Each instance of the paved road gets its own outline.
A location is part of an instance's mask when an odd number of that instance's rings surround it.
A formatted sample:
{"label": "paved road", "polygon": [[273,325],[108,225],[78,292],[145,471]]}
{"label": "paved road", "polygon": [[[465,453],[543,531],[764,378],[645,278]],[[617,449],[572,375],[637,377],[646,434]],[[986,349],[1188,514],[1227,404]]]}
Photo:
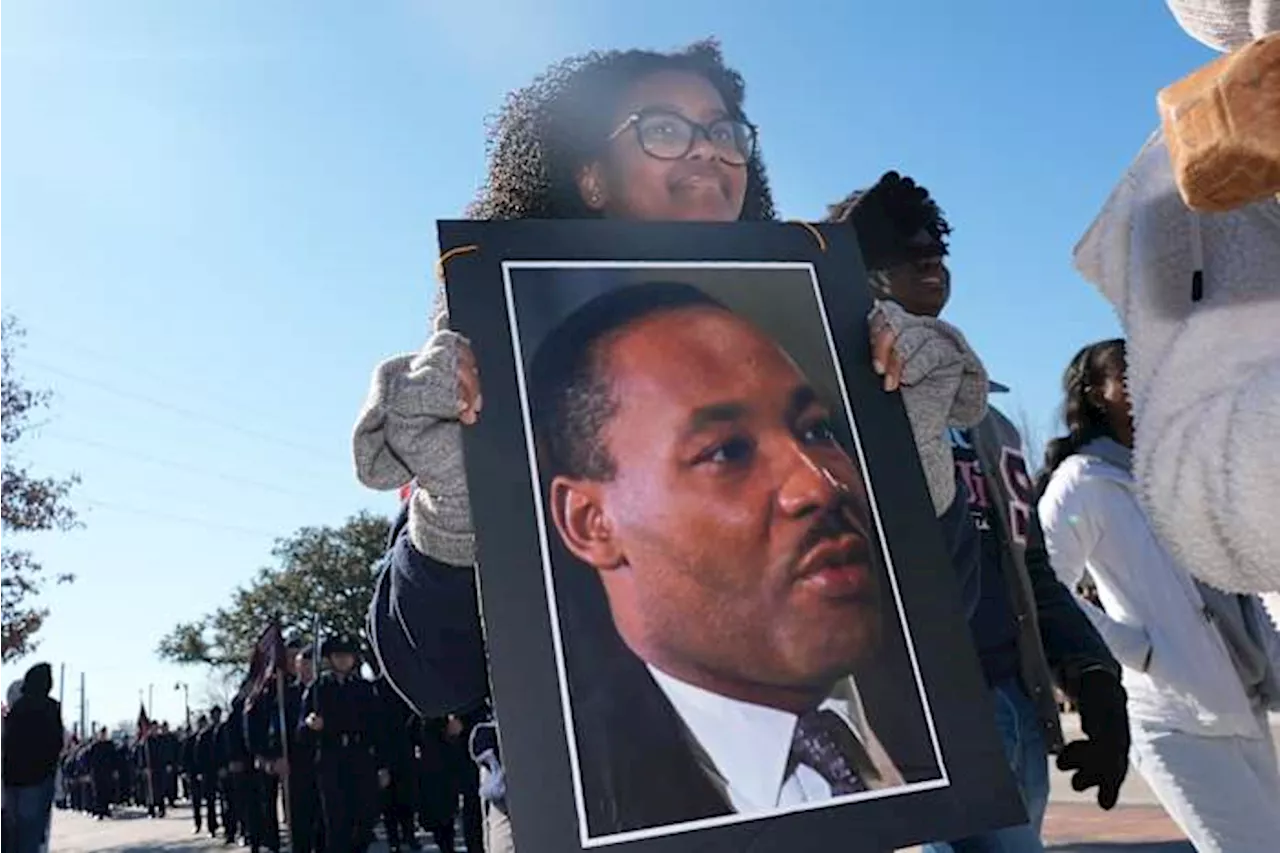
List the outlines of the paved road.
{"label": "paved road", "polygon": [[[111,820],[102,822],[74,813],[55,811],[50,853],[213,853],[243,850],[224,846],[220,841],[192,834],[189,810],[180,806],[163,819],[150,820],[142,810],[131,810]],[[1192,848],[1184,843],[1162,843],[1160,839],[1178,838],[1175,830],[1157,807],[1123,807],[1101,818],[1098,809],[1080,804],[1051,808],[1046,827],[1046,839],[1055,853],[1184,853]],[[424,853],[438,853],[437,847],[424,840]],[[386,844],[378,843],[370,853],[386,853]]]}
{"label": "paved road", "polygon": [[[190,808],[180,805],[162,819],[148,819],[144,809],[118,810],[115,818],[101,821],[76,813],[55,810],[49,853],[181,853],[243,851],[241,847],[230,847],[203,834],[194,836]],[[439,853],[438,847],[419,836],[424,843],[423,853]],[[370,853],[386,853],[387,847],[382,841],[370,847]],[[458,850],[466,850],[459,834]]]}
{"label": "paved road", "polygon": [[[1054,771],[1051,780],[1051,802],[1043,832],[1047,848],[1058,853],[1189,853],[1193,850],[1158,804],[1150,790],[1136,773],[1131,773],[1122,790],[1120,804],[1111,812],[1101,812],[1089,796],[1072,791],[1067,776]],[[77,814],[55,810],[51,853],[181,853],[185,851],[226,851],[230,849],[204,836],[193,836],[189,809],[179,806],[166,819],[149,820],[142,811],[129,811],[112,820],[100,822]],[[1078,731],[1075,718],[1063,719],[1069,739]],[[1280,744],[1280,717],[1273,717],[1273,730]],[[386,853],[385,843],[373,846],[370,853]],[[424,840],[424,853],[437,853],[437,848]]]}

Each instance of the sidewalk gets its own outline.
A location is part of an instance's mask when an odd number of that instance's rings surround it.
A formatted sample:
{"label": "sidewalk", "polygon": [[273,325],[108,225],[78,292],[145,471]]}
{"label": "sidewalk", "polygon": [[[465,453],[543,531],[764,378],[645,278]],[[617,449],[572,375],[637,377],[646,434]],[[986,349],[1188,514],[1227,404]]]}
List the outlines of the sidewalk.
{"label": "sidewalk", "polygon": [[[1078,793],[1071,789],[1069,777],[1051,767],[1051,794],[1043,834],[1046,846],[1050,850],[1078,853],[1101,853],[1105,851],[1125,851],[1159,853],[1189,853],[1194,849],[1159,804],[1154,795],[1139,774],[1131,769],[1122,789],[1119,803],[1113,811],[1105,812],[1097,807],[1093,792]],[[1069,741],[1080,737],[1079,721],[1075,715],[1064,715],[1062,719],[1065,737]],[[1272,732],[1280,744],[1280,716],[1271,715]]]}
{"label": "sidewalk", "polygon": [[[1096,805],[1095,791],[1080,793],[1071,788],[1069,775],[1057,771],[1051,762],[1051,784],[1050,803],[1042,835],[1047,849],[1077,853],[1100,851],[1193,851],[1183,834],[1167,815],[1141,777],[1132,768],[1122,788],[1119,803],[1115,809],[1105,812]],[[1062,719],[1064,734],[1068,742],[1081,737],[1078,716],[1065,714]]]}
{"label": "sidewalk", "polygon": [[1104,851],[1149,851],[1163,853],[1192,853],[1193,849],[1176,826],[1158,805],[1119,805],[1111,812],[1104,812],[1095,805],[1080,803],[1052,803],[1047,813],[1042,837],[1048,850],[1078,853],[1100,853]]}
{"label": "sidewalk", "polygon": [[[1043,834],[1047,850],[1064,853],[1192,853],[1192,848],[1156,801],[1154,795],[1136,772],[1131,772],[1122,788],[1119,806],[1107,813],[1098,808],[1091,792],[1081,794],[1072,790],[1067,776],[1051,768],[1051,794]],[[55,810],[50,849],[52,853],[181,853],[236,850],[204,836],[193,836],[190,809],[180,805],[164,819],[150,820],[139,810],[131,810],[112,820],[100,822],[81,815]],[[1063,716],[1064,728],[1068,741],[1079,737],[1078,720],[1073,716]],[[1273,730],[1280,736],[1280,717],[1272,717]],[[373,845],[371,853],[387,850],[383,843]],[[436,849],[422,837],[425,853]]]}

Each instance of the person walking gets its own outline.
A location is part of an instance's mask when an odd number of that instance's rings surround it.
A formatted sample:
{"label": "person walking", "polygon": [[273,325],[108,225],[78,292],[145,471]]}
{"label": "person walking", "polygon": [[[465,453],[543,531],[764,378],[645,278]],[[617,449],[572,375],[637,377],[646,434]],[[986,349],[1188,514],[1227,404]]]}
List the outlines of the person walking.
{"label": "person walking", "polygon": [[[543,219],[598,219],[618,221],[768,221],[776,218],[767,176],[756,143],[756,128],[745,117],[743,78],[724,63],[718,44],[704,41],[672,54],[638,50],[597,52],[559,62],[528,86],[511,94],[493,126],[488,179],[467,215],[480,220]],[[421,716],[438,717],[490,706],[485,640],[477,603],[475,536],[462,464],[462,431],[480,419],[483,397],[469,342],[451,328],[442,292],[432,318],[433,333],[420,352],[391,358],[377,366],[352,439],[357,478],[370,489],[393,490],[417,482],[385,559],[369,614],[372,643],[382,671]],[[929,453],[921,456],[969,612],[977,599],[977,539],[949,463]],[[899,384],[910,353],[884,323],[868,317],[872,347],[884,353],[885,392],[901,389],[904,398],[938,398],[938,387],[953,388],[949,362],[907,387]],[[490,853],[513,850],[506,801],[490,801],[486,818],[490,831]],[[690,168],[705,176],[709,192],[687,193],[677,189]],[[966,397],[971,414],[980,415],[987,403],[985,381]],[[908,414],[938,407],[907,405]]]}
{"label": "person walking", "polygon": [[291,807],[291,853],[317,853],[324,850],[322,818],[316,769],[316,735],[308,729],[294,725],[301,715],[303,694],[316,678],[312,647],[308,646],[299,650],[295,657],[295,679],[285,690],[285,719],[290,724],[289,758],[286,770],[286,783]]}
{"label": "person walking", "polygon": [[[992,405],[976,426],[945,429],[945,440],[981,544],[981,599],[970,625],[1008,761],[1028,813],[1028,823],[925,848],[931,852],[995,850],[1035,853],[1042,850],[1041,827],[1049,796],[1048,755],[1058,754],[1061,769],[1075,771],[1079,786],[1097,786],[1099,806],[1113,808],[1128,767],[1129,734],[1119,664],[1051,567],[1033,505],[1033,488],[1017,428]],[[937,327],[958,338],[960,333],[940,318],[952,295],[952,277],[947,263],[951,226],[928,191],[910,178],[889,171],[869,190],[857,191],[830,208],[829,220],[854,225],[873,294],[905,312],[904,323]],[[1085,739],[1064,745],[1054,687],[1060,688],[1080,709]]]}
{"label": "person walking", "polygon": [[52,667],[46,663],[39,663],[29,669],[22,682],[22,692],[5,717],[2,742],[3,807],[9,830],[6,834],[6,851],[11,843],[16,853],[38,853],[47,838],[59,758],[62,752],[64,735],[60,704],[50,696],[53,685]]}
{"label": "person walking", "polygon": [[371,838],[376,813],[378,789],[390,786],[390,774],[382,759],[383,722],[380,703],[370,682],[362,678],[356,669],[357,645],[351,637],[339,636],[325,640],[321,652],[331,667],[309,687],[303,698],[302,725],[317,737],[317,767],[324,821],[326,849],[335,853],[352,853],[365,850]]}
{"label": "person walking", "polygon": [[1280,846],[1280,771],[1267,716],[1268,710],[1280,710],[1280,635],[1258,596],[1229,594],[1195,580],[1156,532],[1139,497],[1133,466],[1134,427],[1128,393],[1125,341],[1116,339],[1085,346],[1072,360],[1064,376],[1064,413],[1068,433],[1048,445],[1039,509],[1053,566],[1066,586],[1074,588],[1086,572],[1095,582],[1101,607],[1082,601],[1082,607],[1123,665],[1128,694],[1133,763],[1165,809],[1201,853],[1264,853]]}

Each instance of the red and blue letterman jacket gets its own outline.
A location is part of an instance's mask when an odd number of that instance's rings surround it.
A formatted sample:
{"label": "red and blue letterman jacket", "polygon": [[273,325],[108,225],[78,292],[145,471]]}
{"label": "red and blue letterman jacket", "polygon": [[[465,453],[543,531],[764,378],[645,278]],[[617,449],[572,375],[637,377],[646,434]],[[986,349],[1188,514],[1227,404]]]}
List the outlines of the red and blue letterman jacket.
{"label": "red and blue letterman jacket", "polygon": [[[1008,594],[1008,603],[1017,626],[1017,644],[1021,681],[1038,709],[1050,753],[1059,751],[1064,743],[1053,688],[1055,684],[1071,697],[1076,698],[1080,674],[1101,667],[1119,678],[1120,668],[1098,633],[1076,603],[1074,595],[1059,582],[1050,564],[1037,514],[1034,481],[1029,472],[1020,433],[1005,416],[992,406],[983,420],[967,433],[978,462],[976,466],[956,456],[957,472],[968,488],[972,501],[981,498],[1001,543],[1001,567]],[[992,392],[1006,390],[993,384]]]}

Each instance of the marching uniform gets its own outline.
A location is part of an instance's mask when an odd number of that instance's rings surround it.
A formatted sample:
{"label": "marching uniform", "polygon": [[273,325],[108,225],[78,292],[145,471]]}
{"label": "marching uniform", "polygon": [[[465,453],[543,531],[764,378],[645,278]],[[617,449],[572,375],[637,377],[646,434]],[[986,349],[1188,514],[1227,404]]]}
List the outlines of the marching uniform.
{"label": "marching uniform", "polygon": [[[381,755],[381,706],[371,684],[354,671],[344,674],[330,670],[320,676],[304,693],[301,711],[301,726],[313,734],[316,745],[316,765],[324,820],[326,849],[332,853],[348,853],[365,850],[371,839],[380,770],[385,771]],[[322,653],[327,658],[340,654],[355,654],[355,644],[347,638],[331,638],[324,643]]]}

